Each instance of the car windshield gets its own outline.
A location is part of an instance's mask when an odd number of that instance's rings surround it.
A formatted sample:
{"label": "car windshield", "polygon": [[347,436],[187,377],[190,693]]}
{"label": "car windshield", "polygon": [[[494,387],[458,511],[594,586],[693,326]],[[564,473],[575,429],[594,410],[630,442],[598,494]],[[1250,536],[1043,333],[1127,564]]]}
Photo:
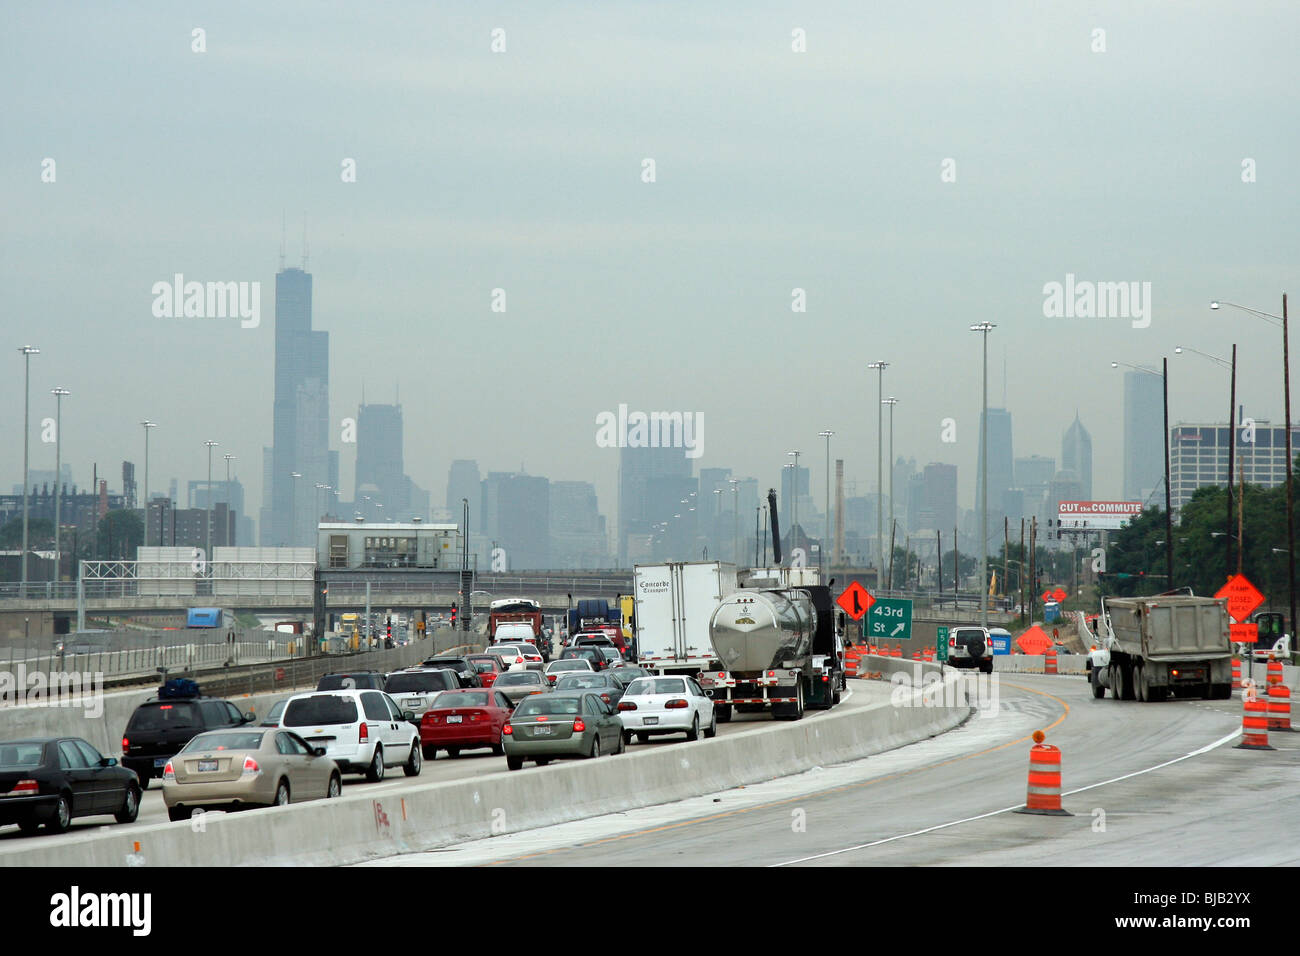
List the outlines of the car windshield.
{"label": "car windshield", "polygon": [[143,705],[134,712],[127,726],[128,731],[149,731],[201,727],[197,706],[191,702],[178,701]]}
{"label": "car windshield", "polygon": [[183,753],[203,752],[229,750],[259,750],[264,736],[264,733],[244,732],[222,732],[220,733],[201,734],[191,739],[181,751]]}
{"label": "car windshield", "polygon": [[634,681],[628,688],[625,696],[641,696],[657,694],[672,694],[685,692],[685,685],[683,680],[679,678],[644,678]]}
{"label": "car windshield", "polygon": [[544,695],[540,698],[533,698],[523,701],[513,715],[514,719],[525,717],[548,715],[575,715],[579,713],[580,701],[576,698],[549,698]]}
{"label": "car windshield", "polygon": [[489,694],[485,692],[474,692],[458,693],[444,692],[432,701],[431,709],[446,709],[460,707],[483,707],[489,705]]}
{"label": "car windshield", "polygon": [[424,666],[435,668],[450,669],[456,671],[460,671],[469,669],[467,664],[464,660],[458,659],[432,659],[424,662]]}
{"label": "car windshield", "polygon": [[40,766],[42,758],[43,744],[39,742],[24,742],[22,743],[0,743],[0,770],[13,770]]}
{"label": "car windshield", "polygon": [[431,672],[397,673],[390,675],[385,682],[385,691],[390,694],[417,692],[422,692],[445,689],[447,685],[440,670]]}
{"label": "car windshield", "polygon": [[540,675],[533,671],[506,673],[497,679],[495,686],[499,687],[538,684],[541,680]]}
{"label": "car windshield", "polygon": [[566,659],[568,660],[558,661],[548,666],[548,670],[552,672],[561,671],[582,671],[588,669],[586,660]]}
{"label": "car windshield", "polygon": [[353,698],[344,696],[323,695],[292,699],[286,708],[283,724],[289,727],[329,724],[348,724],[357,721],[357,707]]}
{"label": "car windshield", "polygon": [[275,703],[264,719],[265,722],[278,721],[282,714],[288,701],[285,699]]}
{"label": "car windshield", "polygon": [[317,690],[336,690],[354,688],[373,688],[379,686],[376,675],[364,674],[333,674],[323,676],[318,683]]}

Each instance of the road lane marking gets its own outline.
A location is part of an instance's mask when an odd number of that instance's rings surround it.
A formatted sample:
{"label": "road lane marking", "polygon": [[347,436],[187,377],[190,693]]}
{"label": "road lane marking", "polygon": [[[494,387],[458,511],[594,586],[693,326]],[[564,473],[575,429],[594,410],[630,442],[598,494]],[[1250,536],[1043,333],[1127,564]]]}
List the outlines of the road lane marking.
{"label": "road lane marking", "polygon": [[[820,859],[852,851],[874,847],[910,837],[929,833],[1020,809],[1025,804],[1019,803],[1013,806],[990,812],[855,846],[794,860],[768,865],[772,868],[787,866]],[[1238,729],[1216,741],[1189,753],[1153,766],[1110,779],[1065,792],[1061,796],[1067,796],[1093,789],[1149,773],[1211,751],[1240,736],[1242,732]]]}

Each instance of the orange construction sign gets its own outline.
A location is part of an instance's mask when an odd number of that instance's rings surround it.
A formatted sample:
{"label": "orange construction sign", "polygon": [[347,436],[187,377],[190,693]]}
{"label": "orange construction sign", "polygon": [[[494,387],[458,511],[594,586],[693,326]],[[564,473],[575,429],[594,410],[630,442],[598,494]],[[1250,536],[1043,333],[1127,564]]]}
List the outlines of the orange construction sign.
{"label": "orange construction sign", "polygon": [[1230,639],[1232,643],[1253,644],[1258,643],[1258,625],[1253,623],[1241,624],[1235,622],[1230,624]]}
{"label": "orange construction sign", "polygon": [[1040,655],[1053,646],[1053,642],[1042,629],[1035,625],[1027,630],[1014,642],[1026,655]]}
{"label": "orange construction sign", "polygon": [[1215,595],[1216,598],[1227,598],[1227,610],[1234,621],[1244,623],[1250,614],[1265,601],[1265,597],[1244,575],[1238,574],[1232,576]]}
{"label": "orange construction sign", "polygon": [[849,616],[854,621],[860,620],[870,609],[876,600],[858,581],[853,581],[836,599],[837,603]]}

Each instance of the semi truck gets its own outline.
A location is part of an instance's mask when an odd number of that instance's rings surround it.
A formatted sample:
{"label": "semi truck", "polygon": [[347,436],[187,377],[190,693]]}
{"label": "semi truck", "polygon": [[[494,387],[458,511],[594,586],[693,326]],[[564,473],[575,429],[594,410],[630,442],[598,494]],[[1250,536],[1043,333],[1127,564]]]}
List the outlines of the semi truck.
{"label": "semi truck", "polygon": [[571,644],[581,632],[605,634],[625,656],[629,649],[623,633],[623,616],[620,609],[612,606],[605,599],[586,599],[578,601],[576,606],[568,610],[568,640]]}
{"label": "semi truck", "polygon": [[541,605],[538,601],[522,597],[503,599],[492,601],[489,607],[488,624],[488,636],[496,641],[499,627],[506,624],[511,625],[509,638],[513,640],[521,636],[519,624],[528,627],[535,642],[541,639],[543,624]]}
{"label": "semi truck", "polygon": [[634,566],[633,585],[636,648],[639,665],[657,672],[694,675],[717,667],[709,633],[710,618],[720,601],[737,589],[737,572],[733,563],[713,562],[675,562]]}
{"label": "semi truck", "polygon": [[1230,622],[1225,599],[1184,595],[1161,595],[1150,597],[1105,599],[1097,627],[1098,647],[1089,654],[1089,677],[1095,698],[1103,698],[1108,688],[1115,699],[1159,702],[1170,696],[1198,696],[1208,699],[1228,699],[1232,692]]}
{"label": "semi truck", "polygon": [[[713,700],[719,722],[731,719],[733,708],[742,712],[771,711],[773,717],[799,720],[807,707],[829,709],[839,702],[844,684],[841,625],[836,616],[829,585],[814,584],[771,588],[743,588],[721,598],[709,617],[709,636],[714,664],[700,675],[700,685]],[[775,490],[771,490],[769,500],[775,561],[780,564],[780,539]],[[784,569],[801,574],[810,569]]]}

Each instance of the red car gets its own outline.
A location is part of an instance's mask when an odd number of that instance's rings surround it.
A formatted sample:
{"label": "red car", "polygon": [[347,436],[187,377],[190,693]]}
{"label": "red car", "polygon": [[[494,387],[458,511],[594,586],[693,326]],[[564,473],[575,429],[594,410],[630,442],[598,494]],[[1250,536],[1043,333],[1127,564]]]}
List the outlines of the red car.
{"label": "red car", "polygon": [[492,688],[465,688],[445,691],[436,698],[422,717],[419,731],[425,760],[434,760],[438,750],[446,750],[450,757],[457,757],[462,749],[491,748],[493,755],[503,755],[502,731],[513,711],[513,706],[504,694]]}
{"label": "red car", "polygon": [[491,687],[498,675],[505,672],[501,657],[494,655],[469,655],[466,659],[478,676],[482,687]]}

